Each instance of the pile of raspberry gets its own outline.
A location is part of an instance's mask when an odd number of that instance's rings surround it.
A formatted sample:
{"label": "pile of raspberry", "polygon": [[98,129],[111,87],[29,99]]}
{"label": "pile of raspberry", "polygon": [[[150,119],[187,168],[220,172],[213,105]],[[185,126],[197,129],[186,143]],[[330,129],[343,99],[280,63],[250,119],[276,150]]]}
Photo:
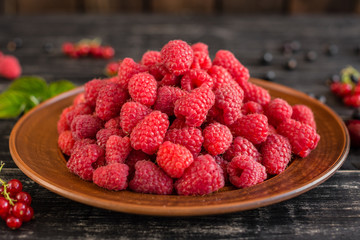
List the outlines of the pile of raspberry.
{"label": "pile of raspberry", "polygon": [[104,188],[116,191],[128,189],[136,192],[154,194],[203,195],[218,191],[226,185],[232,185],[236,188],[246,188],[260,183],[271,177],[284,171],[294,155],[305,158],[317,146],[320,137],[317,133],[313,112],[305,105],[290,106],[285,100],[278,98],[272,99],[267,90],[248,81],[249,77],[249,70],[241,64],[229,50],[219,50],[213,59],[209,58],[208,46],[201,42],[191,45],[181,40],[171,40],[159,51],[146,51],[139,63],[130,58],[122,59],[116,76],[105,79],[93,79],[85,84],[83,93],[76,96],[72,105],[64,109],[58,122],[58,144],[63,153],[69,156],[67,163],[68,170],[83,179]]}

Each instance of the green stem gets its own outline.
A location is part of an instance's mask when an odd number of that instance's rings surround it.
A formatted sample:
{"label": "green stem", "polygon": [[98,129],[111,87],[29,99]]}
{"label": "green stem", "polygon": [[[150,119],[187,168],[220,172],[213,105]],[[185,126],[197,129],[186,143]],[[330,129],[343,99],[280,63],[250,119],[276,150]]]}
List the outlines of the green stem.
{"label": "green stem", "polygon": [[[2,195],[3,194],[5,198],[6,199],[8,200],[10,205],[14,206],[14,201],[17,201],[12,199],[7,191],[7,185],[5,181],[3,181],[0,177],[0,182],[1,184],[4,188]],[[0,166],[0,173],[2,169],[5,164],[5,163],[1,161]]]}

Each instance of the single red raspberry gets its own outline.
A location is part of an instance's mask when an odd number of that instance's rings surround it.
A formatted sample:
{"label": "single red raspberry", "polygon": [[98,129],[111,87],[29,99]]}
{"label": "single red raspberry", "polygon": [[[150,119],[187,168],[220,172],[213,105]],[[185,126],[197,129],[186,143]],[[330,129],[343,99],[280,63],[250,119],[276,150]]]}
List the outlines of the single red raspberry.
{"label": "single red raspberry", "polygon": [[120,117],[115,117],[110,119],[104,124],[105,129],[106,128],[109,129],[114,128],[121,129],[120,122]]}
{"label": "single red raspberry", "polygon": [[204,87],[200,87],[193,90],[189,93],[176,101],[174,111],[176,117],[181,118],[185,118],[186,123],[187,125],[196,127],[201,125],[205,120],[208,112],[215,102],[215,96],[211,89],[205,86]]}
{"label": "single red raspberry", "polygon": [[135,166],[136,162],[143,160],[145,160],[150,161],[151,159],[150,155],[147,154],[140,150],[136,150],[132,149],[129,154],[125,161],[125,165],[126,163],[129,167],[129,179],[132,179],[135,172]]}
{"label": "single red raspberry", "polygon": [[67,168],[73,173],[85,180],[90,181],[92,180],[92,178],[94,170],[94,166],[93,166],[99,159],[104,158],[104,150],[99,146],[95,144],[89,144],[76,148],[76,152],[74,149],[67,163]]}
{"label": "single red raspberry", "polygon": [[164,65],[168,70],[169,72],[174,74],[178,76],[183,74],[187,72],[190,68],[193,61],[194,55],[194,53],[191,47],[185,42],[181,40],[172,40],[167,43],[161,50],[161,60]]}
{"label": "single red raspberry", "polygon": [[80,116],[76,116],[72,122],[71,127],[72,134],[74,139],[79,140],[77,139],[90,138],[95,138],[96,134],[102,127],[102,121],[98,118],[92,115],[78,115]]}
{"label": "single red raspberry", "polygon": [[181,79],[181,88],[184,90],[189,92],[194,89],[203,85],[212,88],[214,83],[213,84],[213,80],[210,76],[205,70],[199,69],[192,69],[184,75]]}
{"label": "single red raspberry", "polygon": [[234,136],[241,136],[247,139],[255,145],[259,144],[265,141],[268,135],[269,128],[268,125],[268,120],[266,116],[262,114],[247,114],[249,115],[245,115],[239,119],[232,125],[231,124],[230,128],[233,132]]}
{"label": "single red raspberry", "polygon": [[173,74],[169,73],[166,73],[158,83],[159,86],[178,86],[180,82],[181,76],[177,76]]}
{"label": "single red raspberry", "polygon": [[252,101],[258,103],[264,107],[265,106],[270,102],[271,98],[271,97],[268,91],[265,89],[252,83],[248,82],[247,82],[242,85],[240,85],[244,92],[244,102]]}
{"label": "single red raspberry", "polygon": [[154,111],[149,114],[136,125],[133,129],[130,135],[131,145],[135,150],[141,150],[149,155],[154,154],[162,143],[169,125],[169,121],[167,115],[158,111]]}
{"label": "single red raspberry", "polygon": [[225,125],[215,122],[214,122],[205,127],[203,131],[204,141],[203,146],[206,150],[209,153],[214,156],[216,155],[223,154],[230,146],[232,142],[233,138],[233,137],[229,128]]}
{"label": "single red raspberry", "polygon": [[343,97],[348,95],[352,92],[352,88],[353,88],[351,84],[347,83],[337,82],[335,82],[330,85],[330,87],[331,91],[336,95],[340,97]]}
{"label": "single red raspberry", "polygon": [[132,130],[144,117],[152,112],[153,111],[149,108],[137,102],[127,102],[123,104],[123,105],[120,112],[120,125],[122,129],[126,134],[130,134]]}
{"label": "single red raspberry", "polygon": [[224,68],[223,67],[214,65],[208,70],[208,74],[212,77],[214,85],[213,88],[214,91],[220,87],[224,85],[230,84],[231,85],[235,85],[236,83],[235,81],[229,72]]}
{"label": "single red raspberry", "polygon": [[180,129],[188,126],[186,124],[184,120],[185,119],[181,119],[175,118],[173,122],[171,124],[169,128],[170,129]]}
{"label": "single red raspberry", "polygon": [[72,136],[72,135],[71,131],[67,130],[68,131],[64,131],[59,135],[58,140],[58,145],[62,152],[70,157],[72,149],[74,145],[75,141]]}
{"label": "single red raspberry", "polygon": [[72,153],[82,147],[89,144],[96,144],[96,140],[95,139],[85,138],[83,139],[75,140],[75,142],[71,151],[71,153]]}
{"label": "single red raspberry", "polygon": [[83,92],[78,94],[77,94],[73,101],[73,105],[77,105],[81,103],[86,103],[85,97],[85,93]]}
{"label": "single red raspberry", "polygon": [[291,159],[291,145],[288,139],[278,134],[271,134],[262,145],[261,149],[262,159],[262,163],[265,167],[268,174],[273,175],[277,175],[284,171]]}
{"label": "single red raspberry", "polygon": [[[173,75],[169,73],[166,68],[163,64],[159,63],[160,64],[157,64],[149,66],[149,70],[148,70],[150,74],[154,76],[154,77],[157,81],[161,81],[167,73],[168,74]],[[168,81],[165,82],[168,83]],[[160,83],[159,85],[161,85]]]}
{"label": "single red raspberry", "polygon": [[250,156],[246,155],[238,155],[232,159],[232,160],[228,165],[227,169],[229,176],[230,181],[235,187],[240,188],[245,188],[253,186],[262,182],[266,180],[267,176],[265,167],[258,162],[254,160]]}
{"label": "single red raspberry", "polygon": [[263,109],[262,105],[259,104],[259,103],[251,101],[247,101],[249,102],[244,103],[242,107],[242,114],[245,115],[253,113],[258,113],[262,114],[263,113]]}
{"label": "single red raspberry", "polygon": [[87,82],[84,86],[84,90],[86,103],[90,106],[95,107],[96,103],[96,98],[97,100],[98,93],[104,84],[106,84],[106,81],[99,79],[94,79],[92,80]]}
{"label": "single red raspberry", "polygon": [[105,149],[106,150],[105,155],[105,159],[107,164],[118,163],[124,163],[131,150],[131,145],[129,137],[123,137],[115,135],[113,135],[108,138]]}
{"label": "single red raspberry", "polygon": [[188,168],[193,161],[193,156],[191,152],[185,147],[181,145],[173,143],[169,141],[165,141],[162,145],[161,144],[157,153],[156,161],[160,168],[164,170],[170,177],[175,178],[180,178],[183,174],[186,168]]}
{"label": "single red raspberry", "polygon": [[93,177],[92,179],[95,184],[105,189],[117,191],[126,189],[128,185],[127,178],[129,170],[129,168],[126,164],[118,163],[114,163],[108,165],[97,168],[93,173]]}
{"label": "single red raspberry", "polygon": [[112,82],[108,82],[107,84],[102,87],[98,94],[98,96],[96,102],[95,114],[98,117],[102,120],[107,121],[119,115],[121,107],[125,102],[128,98],[128,94],[126,90],[122,89],[118,84]]}
{"label": "single red raspberry", "polygon": [[153,110],[158,110],[170,116],[174,115],[174,103],[181,97],[186,95],[188,93],[177,87],[167,86],[163,86],[159,88],[158,88],[156,101],[153,107],[155,109]]}
{"label": "single red raspberry", "polygon": [[151,106],[155,103],[157,95],[157,83],[155,79],[151,74],[147,73],[141,73],[133,75],[129,81],[128,86],[129,93],[131,97],[134,101],[138,102],[146,106]]}
{"label": "single red raspberry", "polygon": [[139,73],[145,72],[149,69],[145,66],[137,63],[131,58],[124,58],[119,67],[118,74],[119,78],[117,83],[120,84],[121,88],[126,89],[128,88],[128,83],[132,76]]}
{"label": "single red raspberry", "polygon": [[256,147],[248,140],[245,138],[239,136],[234,139],[231,145],[225,153],[224,152],[223,158],[228,161],[230,161],[235,157],[238,155],[246,155],[253,158],[256,162],[261,162],[261,155],[258,151]]}
{"label": "single red raspberry", "polygon": [[265,108],[264,114],[268,117],[269,124],[276,126],[280,124],[283,121],[291,118],[292,114],[293,111],[291,106],[284,100],[280,98],[276,98],[272,100],[269,103]]}
{"label": "single red raspberry", "polygon": [[96,134],[96,143],[103,148],[105,148],[106,143],[110,136],[114,135],[121,136],[122,136],[122,131],[120,129],[114,128],[108,128],[110,129],[102,128],[104,129],[100,129]]}
{"label": "single red raspberry", "polygon": [[191,46],[194,52],[203,52],[208,55],[209,55],[208,46],[208,45],[202,42],[197,42],[199,43],[192,44]]}
{"label": "single red raspberry", "polygon": [[162,170],[155,164],[150,161],[142,160],[135,163],[135,173],[133,179],[129,183],[129,188],[136,192],[153,194],[166,195],[173,193],[173,181],[171,177],[170,177]]}
{"label": "single red raspberry", "polygon": [[212,63],[211,59],[207,53],[200,51],[194,51],[194,59],[192,65],[191,64],[191,69],[200,69],[207,70],[211,68],[212,67]]}
{"label": "single red raspberry", "polygon": [[241,83],[247,82],[250,76],[249,73],[248,69],[242,65],[236,57],[230,51],[226,50],[219,50],[216,54],[214,59],[213,60],[213,65],[216,65],[221,66],[228,70],[228,71],[232,76],[236,82]]}
{"label": "single red raspberry", "polygon": [[343,101],[345,105],[352,107],[360,107],[360,94],[350,94],[352,95],[348,95],[343,98]]}
{"label": "single red raspberry", "polygon": [[305,157],[309,155],[312,150],[315,149],[321,137],[317,134],[315,129],[308,125],[300,122],[293,119],[288,119],[281,123],[277,128],[277,132],[282,135],[288,138],[292,147],[292,152],[297,155],[301,157]]}
{"label": "single red raspberry", "polygon": [[57,130],[58,134],[61,134],[63,131],[70,130],[70,126],[67,122],[67,118],[66,117],[68,112],[72,111],[73,110],[75,106],[73,105],[70,106],[65,108],[60,115],[59,119],[57,123]]}
{"label": "single red raspberry", "polygon": [[207,154],[208,155],[202,155],[196,158],[192,164],[187,168],[181,178],[178,179],[175,183],[175,189],[179,195],[202,195],[209,194],[216,191],[225,186],[225,182],[222,169],[215,161],[211,155]]}
{"label": "single red raspberry", "polygon": [[0,57],[0,76],[12,80],[17,78],[21,76],[22,70],[21,66],[18,60],[15,56],[9,55],[4,55]]}
{"label": "single red raspberry", "polygon": [[141,60],[141,64],[149,67],[160,63],[161,61],[161,53],[158,51],[148,51],[144,53]]}
{"label": "single red raspberry", "polygon": [[115,61],[109,62],[106,66],[104,71],[106,76],[117,76],[119,67],[121,62],[121,60],[119,61]]}
{"label": "single red raspberry", "polygon": [[93,112],[93,108],[88,105],[89,104],[84,103],[80,103],[80,104],[74,106],[66,115],[66,117],[67,123],[70,127],[73,120],[76,116],[87,114],[92,114]]}
{"label": "single red raspberry", "polygon": [[293,112],[291,118],[298,121],[309,125],[315,129],[316,129],[316,123],[314,117],[314,115],[311,109],[305,105],[299,104],[292,106]]}

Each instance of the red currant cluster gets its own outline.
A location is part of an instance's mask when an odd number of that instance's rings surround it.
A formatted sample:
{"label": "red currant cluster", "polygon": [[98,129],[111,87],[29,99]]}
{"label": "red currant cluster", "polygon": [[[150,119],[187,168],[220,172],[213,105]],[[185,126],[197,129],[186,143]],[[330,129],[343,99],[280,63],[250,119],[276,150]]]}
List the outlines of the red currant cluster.
{"label": "red currant cluster", "polygon": [[[8,227],[12,229],[17,229],[21,226],[23,222],[28,222],[33,218],[34,214],[33,208],[30,206],[32,199],[29,193],[22,191],[22,183],[17,179],[13,179],[7,182],[7,183],[1,179],[0,180],[1,185],[0,190],[0,217],[5,220]],[[0,166],[0,172],[4,164],[2,162]]]}
{"label": "red currant cluster", "polygon": [[117,61],[113,61],[107,64],[104,71],[106,76],[112,77],[117,75],[119,67],[122,61],[123,60],[119,60]]}
{"label": "red currant cluster", "polygon": [[68,42],[63,43],[62,48],[63,53],[68,56],[72,58],[87,57],[101,58],[106,59],[110,59],[114,57],[115,51],[113,47],[109,46],[102,46],[99,40],[99,39],[90,40],[88,39],[84,39],[76,43]]}

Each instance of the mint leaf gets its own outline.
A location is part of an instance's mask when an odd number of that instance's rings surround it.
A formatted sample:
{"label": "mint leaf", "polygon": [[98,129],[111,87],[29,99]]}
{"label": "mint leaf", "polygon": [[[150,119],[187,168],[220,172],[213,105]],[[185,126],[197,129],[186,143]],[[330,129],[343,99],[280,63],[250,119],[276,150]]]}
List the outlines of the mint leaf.
{"label": "mint leaf", "polygon": [[46,82],[43,78],[35,76],[24,76],[17,79],[9,86],[8,90],[17,91],[17,92],[21,92],[30,96],[33,96],[40,102],[48,98],[48,86]]}
{"label": "mint leaf", "polygon": [[52,97],[69,90],[73,89],[75,86],[73,83],[67,80],[58,80],[60,81],[53,82],[49,84],[49,97]]}
{"label": "mint leaf", "polygon": [[12,90],[8,90],[0,94],[0,118],[14,118],[21,114],[24,111],[31,109],[36,104],[30,99],[29,95],[26,94],[22,92]]}

